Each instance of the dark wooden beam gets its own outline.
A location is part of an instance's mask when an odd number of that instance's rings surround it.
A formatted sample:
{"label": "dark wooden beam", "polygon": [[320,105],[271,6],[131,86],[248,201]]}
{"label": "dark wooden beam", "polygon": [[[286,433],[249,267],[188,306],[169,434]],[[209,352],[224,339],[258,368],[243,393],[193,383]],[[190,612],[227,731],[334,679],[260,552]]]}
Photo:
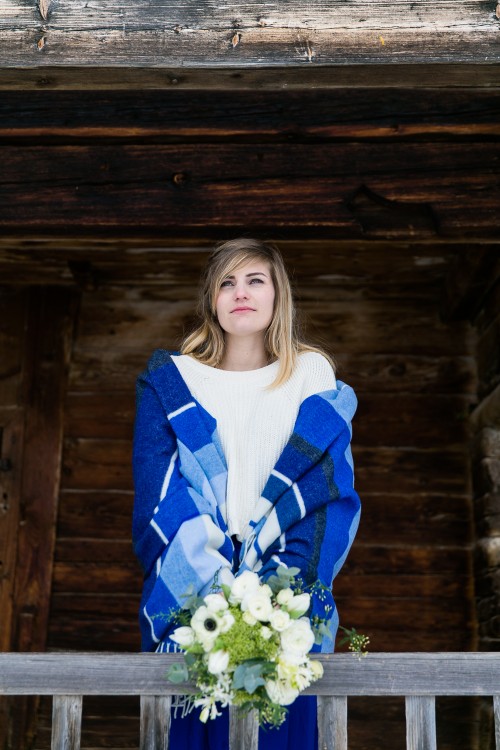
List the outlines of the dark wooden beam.
{"label": "dark wooden beam", "polygon": [[138,67],[112,66],[112,61],[96,68],[90,60],[86,66],[45,64],[28,67],[0,67],[0,91],[82,91],[89,90],[115,91],[172,91],[179,90],[210,91],[236,90],[303,91],[308,89],[335,90],[345,88],[352,89],[412,87],[417,89],[454,88],[470,87],[475,89],[499,87],[500,66],[498,62],[440,63],[395,61],[391,63],[350,62],[346,59],[342,64],[300,65],[283,64],[263,67],[243,67],[238,63],[230,67],[200,67],[186,66],[178,67],[179,60],[172,66]]}
{"label": "dark wooden beam", "polygon": [[309,235],[313,225],[315,237],[411,239],[448,238],[498,238],[497,210],[500,176],[495,165],[500,156],[500,144],[487,142],[470,144],[430,143],[253,144],[130,145],[4,146],[0,149],[3,170],[0,179],[0,226],[7,232],[37,235],[39,231],[90,234],[121,231],[168,232],[170,236],[184,236],[212,231],[219,235],[255,231],[274,233],[303,230]]}
{"label": "dark wooden beam", "polygon": [[41,6],[21,0],[12,0],[0,15],[0,59],[6,68],[41,68],[48,66],[203,68],[208,67],[260,68],[266,66],[308,66],[359,64],[443,63],[447,64],[499,62],[498,26],[494,0],[464,0],[455,3],[431,2],[411,4],[386,0],[352,0],[348,3],[332,3],[328,0],[319,0],[306,8],[301,0],[277,0],[273,4],[247,1],[236,5],[200,0],[195,3],[179,3],[175,0],[139,3],[128,0],[118,6],[106,2],[82,3],[77,0],[60,0],[56,3],[43,2]]}
{"label": "dark wooden beam", "polygon": [[303,90],[257,90],[197,91],[172,88],[168,91],[47,91],[5,90],[1,96],[0,140],[29,139],[31,145],[42,139],[67,143],[90,138],[149,140],[179,143],[206,140],[235,140],[253,143],[260,141],[309,142],[313,141],[390,139],[395,141],[448,139],[469,141],[500,137],[500,88],[433,88],[421,90],[416,97],[414,88],[388,88],[382,87],[354,88],[347,86],[339,89],[312,88]]}

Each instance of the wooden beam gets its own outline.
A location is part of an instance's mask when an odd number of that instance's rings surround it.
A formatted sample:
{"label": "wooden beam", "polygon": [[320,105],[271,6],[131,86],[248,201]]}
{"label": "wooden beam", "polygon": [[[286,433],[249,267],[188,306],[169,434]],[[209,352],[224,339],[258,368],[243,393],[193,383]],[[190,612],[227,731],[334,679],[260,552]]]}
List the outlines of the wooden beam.
{"label": "wooden beam", "polygon": [[0,185],[0,226],[6,231],[37,235],[40,231],[88,233],[125,231],[168,231],[170,237],[214,230],[220,238],[222,233],[261,231],[275,234],[283,229],[304,230],[309,237],[313,226],[315,237],[408,239],[498,237],[497,214],[499,175],[494,165],[500,154],[500,144],[493,142],[463,144],[447,143],[353,143],[272,144],[233,144],[129,145],[5,146],[1,148],[2,170]]}
{"label": "wooden beam", "polygon": [[0,58],[4,67],[24,68],[49,66],[202,67],[318,66],[327,64],[446,63],[499,63],[498,29],[499,21],[495,14],[495,4],[490,0],[463,0],[459,3],[431,2],[410,5],[404,0],[374,0],[368,4],[363,0],[332,4],[329,0],[318,0],[306,10],[301,0],[277,0],[272,4],[247,0],[237,5],[200,0],[195,3],[181,3],[171,0],[142,3],[126,0],[117,6],[104,0],[84,4],[75,0],[63,0],[41,9],[34,3],[13,0],[2,7]]}
{"label": "wooden beam", "polygon": [[31,91],[3,91],[1,104],[0,139],[10,142],[14,139],[29,139],[29,145],[36,145],[36,139],[58,139],[61,144],[83,138],[125,139],[184,142],[244,140],[254,146],[258,141],[307,142],[341,140],[390,140],[396,142],[412,140],[465,140],[469,143],[500,137],[500,89],[436,88],[421,90],[416,97],[414,88],[393,88],[375,87],[354,89],[348,86],[337,89],[313,88],[300,91],[296,90],[215,91],[211,90],[171,89],[167,94],[162,91]]}
{"label": "wooden beam", "polygon": [[91,60],[86,66],[45,64],[28,67],[0,68],[0,90],[11,91],[97,91],[173,91],[177,90],[198,91],[255,91],[259,90],[278,91],[302,91],[310,89],[333,90],[345,88],[350,90],[378,88],[391,89],[405,87],[420,89],[456,88],[495,89],[499,87],[500,65],[494,62],[476,63],[430,63],[424,62],[362,63],[350,62],[346,59],[343,63],[323,65],[293,65],[285,64],[263,67],[243,67],[239,64],[229,67],[178,67],[179,61],[174,66],[164,65],[152,67],[111,67],[111,62],[104,61],[102,67],[94,67]]}

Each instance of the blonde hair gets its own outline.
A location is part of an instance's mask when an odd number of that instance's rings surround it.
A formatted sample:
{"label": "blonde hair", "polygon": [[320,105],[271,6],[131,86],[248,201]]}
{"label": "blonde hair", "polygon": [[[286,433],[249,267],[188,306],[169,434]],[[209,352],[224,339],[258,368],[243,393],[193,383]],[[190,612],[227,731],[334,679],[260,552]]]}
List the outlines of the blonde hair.
{"label": "blonde hair", "polygon": [[210,255],[203,275],[198,306],[198,314],[201,322],[183,341],[180,348],[181,354],[188,354],[205,364],[216,367],[222,362],[225,347],[224,332],[219,323],[216,312],[216,300],[223,280],[249,261],[257,259],[268,262],[275,291],[273,318],[265,333],[265,346],[269,361],[279,360],[278,374],[269,388],[275,388],[287,381],[294,369],[298,354],[306,351],[319,353],[326,357],[334,369],[334,362],[328,354],[318,347],[306,344],[299,335],[290,281],[281,255],[277,248],[269,243],[251,238],[238,238],[218,244]]}

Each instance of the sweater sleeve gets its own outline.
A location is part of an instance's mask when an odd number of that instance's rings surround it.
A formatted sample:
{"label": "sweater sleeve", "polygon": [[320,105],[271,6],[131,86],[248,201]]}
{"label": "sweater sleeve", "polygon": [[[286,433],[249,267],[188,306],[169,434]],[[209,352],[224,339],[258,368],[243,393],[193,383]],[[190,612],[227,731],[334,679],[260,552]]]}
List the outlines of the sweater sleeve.
{"label": "sweater sleeve", "polygon": [[182,472],[178,442],[153,384],[146,373],[139,377],[137,388],[137,409],[134,434],[133,465],[135,492],[133,519],[133,536],[134,550],[144,570],[144,585],[140,613],[143,650],[153,650],[172,631],[171,616],[183,603],[183,597],[192,586],[197,594],[205,595],[217,574],[219,581],[231,583],[232,543],[219,526],[216,506],[209,494],[203,495],[192,488]]}

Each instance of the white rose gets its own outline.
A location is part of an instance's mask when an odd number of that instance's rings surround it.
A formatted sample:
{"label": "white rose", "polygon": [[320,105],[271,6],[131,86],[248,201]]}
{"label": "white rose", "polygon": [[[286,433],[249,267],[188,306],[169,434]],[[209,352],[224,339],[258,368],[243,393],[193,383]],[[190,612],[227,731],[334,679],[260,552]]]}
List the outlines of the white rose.
{"label": "white rose", "polygon": [[219,674],[227,669],[229,662],[229,653],[223,650],[218,650],[211,653],[208,658],[208,664],[207,666],[210,673],[215,675]]}
{"label": "white rose", "polygon": [[300,691],[280,681],[272,681],[268,680],[265,684],[266,691],[271,701],[280,705],[290,705],[298,696]]}
{"label": "white rose", "polygon": [[183,626],[177,628],[169,638],[184,648],[190,646],[194,643],[195,639],[195,634],[192,628],[188,626]]}
{"label": "white rose", "polygon": [[248,611],[257,620],[263,622],[268,622],[273,610],[271,600],[266,591],[259,590],[254,593],[248,594],[243,600],[241,604],[242,611]]}
{"label": "white rose", "polygon": [[280,638],[282,647],[284,651],[288,651],[293,654],[304,655],[308,653],[314,644],[315,639],[308,618],[301,618],[291,622],[290,626],[280,634]]}
{"label": "white rose", "polygon": [[235,604],[241,603],[244,597],[260,588],[260,581],[258,575],[250,571],[245,571],[236,577],[231,587],[231,591],[229,599],[230,603]]}
{"label": "white rose", "polygon": [[224,633],[228,632],[235,622],[234,616],[229,612],[224,612],[221,618],[221,633]]}
{"label": "white rose", "polygon": [[209,611],[217,613],[227,609],[228,607],[228,603],[224,597],[219,594],[209,594],[204,597],[204,601]]}
{"label": "white rose", "polygon": [[277,597],[277,602],[281,605],[288,605],[289,601],[293,599],[294,595],[292,589],[286,588],[287,589],[282,589],[278,592]]}
{"label": "white rose", "polygon": [[276,631],[280,632],[285,630],[290,624],[290,615],[283,610],[275,609],[270,616],[269,621],[272,628]]}
{"label": "white rose", "polygon": [[242,618],[245,623],[251,626],[252,626],[256,625],[257,621],[257,619],[247,611],[246,610],[243,614]]}
{"label": "white rose", "polygon": [[310,596],[307,592],[299,595],[294,596],[287,604],[287,609],[289,613],[300,616],[304,614],[309,609],[310,603]]}

